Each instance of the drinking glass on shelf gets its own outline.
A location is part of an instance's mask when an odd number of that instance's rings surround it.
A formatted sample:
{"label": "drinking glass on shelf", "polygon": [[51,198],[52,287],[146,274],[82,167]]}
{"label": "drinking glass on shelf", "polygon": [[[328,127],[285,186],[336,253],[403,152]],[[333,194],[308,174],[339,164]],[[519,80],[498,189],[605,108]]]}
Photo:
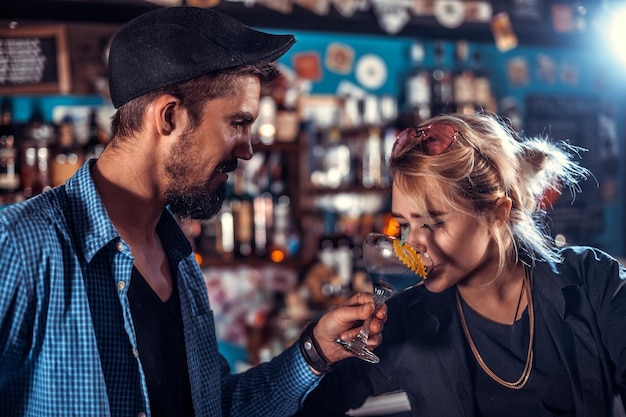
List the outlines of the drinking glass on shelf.
{"label": "drinking glass on shelf", "polygon": [[367,343],[370,323],[376,312],[387,300],[396,294],[413,287],[423,284],[428,272],[432,269],[433,263],[431,259],[426,253],[422,253],[403,239],[379,233],[369,233],[363,243],[363,257],[368,275],[373,285],[373,299],[375,310],[371,317],[365,321],[358,335],[354,339],[347,341],[339,340],[335,341],[357,357],[372,363],[379,363],[379,358],[367,348]]}

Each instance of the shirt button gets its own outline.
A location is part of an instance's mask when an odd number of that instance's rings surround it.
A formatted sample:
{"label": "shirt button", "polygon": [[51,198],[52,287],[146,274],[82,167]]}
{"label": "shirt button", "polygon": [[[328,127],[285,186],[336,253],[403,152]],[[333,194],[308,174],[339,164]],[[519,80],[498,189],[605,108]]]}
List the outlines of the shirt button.
{"label": "shirt button", "polygon": [[138,417],[147,417],[147,414],[144,412],[140,412],[138,415]]}
{"label": "shirt button", "polygon": [[133,348],[132,351],[133,356],[136,358],[140,355],[139,354],[138,350]]}
{"label": "shirt button", "polygon": [[121,242],[119,241],[116,243],[116,247],[119,252],[122,252],[124,249],[124,244]]}
{"label": "shirt button", "polygon": [[123,291],[125,289],[126,285],[125,281],[120,280],[117,284],[117,287],[119,291]]}

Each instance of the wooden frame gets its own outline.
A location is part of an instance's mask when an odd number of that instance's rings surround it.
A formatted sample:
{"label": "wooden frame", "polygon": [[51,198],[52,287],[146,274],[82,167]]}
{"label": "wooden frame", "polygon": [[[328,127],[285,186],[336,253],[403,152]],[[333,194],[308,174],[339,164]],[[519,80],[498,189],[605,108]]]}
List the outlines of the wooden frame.
{"label": "wooden frame", "polygon": [[[8,28],[4,27],[0,28],[0,94],[49,93],[69,93],[71,86],[69,53],[68,52],[67,32],[64,25],[47,25],[39,26]],[[10,65],[15,65],[15,60],[22,60],[25,69],[20,73],[10,76],[8,72]]]}

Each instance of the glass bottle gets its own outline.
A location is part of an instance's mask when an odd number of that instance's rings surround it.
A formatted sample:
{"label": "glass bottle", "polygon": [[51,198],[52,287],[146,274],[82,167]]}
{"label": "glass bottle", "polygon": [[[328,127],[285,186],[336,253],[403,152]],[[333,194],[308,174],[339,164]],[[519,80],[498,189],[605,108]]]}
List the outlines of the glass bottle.
{"label": "glass bottle", "polygon": [[495,112],[496,110],[492,93],[489,75],[486,69],[482,67],[482,55],[480,51],[475,51],[473,55],[474,78],[473,91],[474,99],[476,107],[480,110],[486,110]]}
{"label": "glass bottle", "polygon": [[12,120],[12,103],[9,99],[2,100],[2,106],[0,112],[0,206],[14,202],[17,191],[20,185],[20,179],[17,170],[17,162],[18,156],[15,129]]}
{"label": "glass bottle", "polygon": [[424,120],[428,119],[431,115],[432,92],[431,85],[431,73],[423,66],[424,46],[420,43],[416,43],[411,48],[411,57],[413,61],[413,67],[409,73],[405,81],[405,104],[411,120],[411,124],[418,125]]}
{"label": "glass bottle", "polygon": [[289,83],[289,81],[285,75],[282,75],[274,82],[273,97],[276,104],[275,127],[275,138],[277,142],[292,142],[296,140],[299,130],[299,117],[297,111],[297,103],[299,96],[298,90]]}
{"label": "glass bottle", "polygon": [[443,41],[437,41],[435,47],[435,58],[436,64],[431,73],[432,87],[432,114],[436,115],[448,112],[454,111],[454,107],[451,107],[454,99],[453,94],[453,89],[451,71],[445,67],[445,45]]}
{"label": "glass bottle", "polygon": [[350,182],[351,168],[351,153],[350,149],[342,140],[342,135],[338,126],[332,125],[325,133],[325,148],[323,166],[324,166],[323,185],[333,188],[338,188],[341,186],[346,185]]}
{"label": "glass bottle", "polygon": [[29,198],[46,190],[51,187],[50,164],[50,144],[54,142],[56,138],[53,125],[45,121],[40,109],[36,108],[33,113],[26,126],[24,139],[20,146],[20,177],[25,198]]}
{"label": "glass bottle", "polygon": [[367,188],[376,187],[382,185],[382,171],[384,160],[382,153],[383,152],[382,145],[380,108],[378,98],[371,96],[365,99],[364,108],[364,118],[367,128],[367,135],[362,157],[362,185]]}
{"label": "glass bottle", "polygon": [[94,108],[90,114],[89,120],[88,135],[88,139],[84,146],[84,160],[87,161],[93,158],[99,158],[104,150],[106,143],[103,139],[104,134],[100,128],[97,119],[97,112]]}
{"label": "glass bottle", "polygon": [[[246,174],[247,166],[253,160],[249,160],[242,164],[241,168],[233,172],[234,184],[233,192],[230,203],[233,215],[234,227],[234,252],[236,258],[245,258],[251,256],[254,252],[254,222],[253,199],[253,193],[250,192],[251,188],[250,180]],[[258,153],[252,158],[258,158]]]}
{"label": "glass bottle", "polygon": [[258,116],[252,127],[253,133],[262,144],[269,145],[275,141],[276,135],[276,124],[277,108],[276,103],[272,95],[266,94],[268,95],[262,95],[259,102],[259,111]]}
{"label": "glass bottle", "polygon": [[58,129],[58,138],[56,144],[52,147],[50,172],[51,178],[51,185],[54,187],[65,183],[79,168],[83,161],[82,153],[77,146],[73,131],[73,120],[69,117],[65,117],[60,123]]}
{"label": "glass bottle", "polygon": [[470,114],[474,112],[474,74],[468,62],[468,42],[464,40],[458,40],[456,46],[456,66],[453,75],[453,86],[454,102],[457,113]]}
{"label": "glass bottle", "polygon": [[397,100],[392,96],[383,96],[381,99],[381,115],[382,137],[382,170],[381,187],[388,187],[391,183],[391,178],[392,176],[389,163],[394,143],[399,132],[398,129],[398,107]]}

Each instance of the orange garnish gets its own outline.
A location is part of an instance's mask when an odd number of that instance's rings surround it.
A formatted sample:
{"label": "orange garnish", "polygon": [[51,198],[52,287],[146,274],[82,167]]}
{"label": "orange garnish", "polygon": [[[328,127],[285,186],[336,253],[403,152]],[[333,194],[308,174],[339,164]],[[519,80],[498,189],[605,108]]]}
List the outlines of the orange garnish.
{"label": "orange garnish", "polygon": [[407,244],[403,244],[400,239],[395,239],[393,243],[395,253],[400,260],[405,265],[414,272],[419,275],[424,279],[426,279],[426,268],[423,261],[421,256],[412,246]]}

